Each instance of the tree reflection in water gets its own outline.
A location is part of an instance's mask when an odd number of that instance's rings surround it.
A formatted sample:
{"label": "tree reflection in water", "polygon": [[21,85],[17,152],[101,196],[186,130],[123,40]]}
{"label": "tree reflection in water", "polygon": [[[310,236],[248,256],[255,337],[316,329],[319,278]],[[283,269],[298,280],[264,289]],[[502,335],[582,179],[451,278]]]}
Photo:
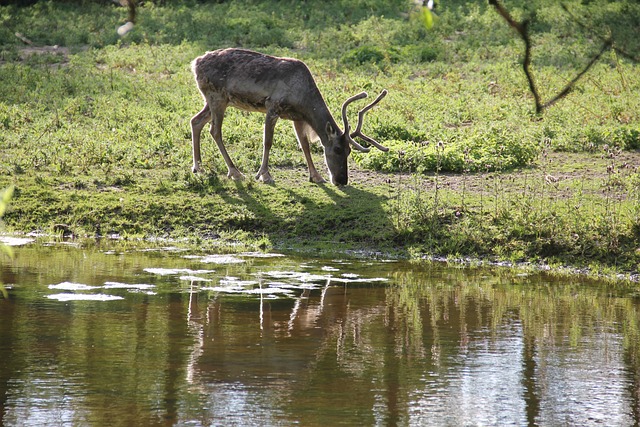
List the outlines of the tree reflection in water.
{"label": "tree reflection in water", "polygon": [[[259,300],[259,318],[247,301],[230,301],[216,297],[206,302],[204,318],[211,321],[198,323],[205,337],[194,349],[193,376],[202,391],[210,384],[230,383],[254,391],[243,404],[253,406],[265,396],[263,390],[268,387],[270,396],[262,410],[283,419],[307,424],[341,422],[361,422],[372,424],[459,425],[473,422],[485,425],[572,423],[586,425],[605,421],[620,424],[635,422],[637,402],[636,360],[637,306],[629,297],[611,297],[611,289],[599,285],[554,283],[543,277],[519,277],[509,273],[491,274],[483,270],[473,271],[438,269],[391,272],[392,286],[328,285],[319,290],[306,290],[290,301]],[[253,324],[253,333],[238,332],[238,324]],[[217,400],[220,389],[208,394]]]}

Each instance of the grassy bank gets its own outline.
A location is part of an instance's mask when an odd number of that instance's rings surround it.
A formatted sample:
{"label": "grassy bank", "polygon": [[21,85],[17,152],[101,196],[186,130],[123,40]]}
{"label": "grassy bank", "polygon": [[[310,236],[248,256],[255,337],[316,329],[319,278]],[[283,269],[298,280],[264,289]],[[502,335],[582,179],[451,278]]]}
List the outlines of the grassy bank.
{"label": "grassy bank", "polygon": [[[127,16],[124,9],[107,4],[40,2],[28,8],[0,7],[0,189],[15,183],[14,200],[4,219],[10,231],[70,231],[77,235],[98,235],[187,237],[198,244],[215,245],[220,241],[241,240],[259,246],[280,246],[318,250],[378,250],[413,256],[436,255],[589,266],[595,271],[638,272],[640,261],[640,75],[637,65],[608,53],[568,97],[541,117],[536,115],[519,62],[520,43],[495,13],[481,2],[443,2],[434,30],[427,30],[405,1],[334,1],[317,6],[299,2],[149,3],[139,9],[139,25],[122,40],[114,32]],[[202,104],[189,70],[189,61],[204,51],[225,46],[242,46],[306,60],[335,116],[346,96],[365,90],[375,94],[385,87],[391,93],[367,118],[365,131],[393,150],[352,156],[352,186],[310,185],[290,124],[278,123],[271,161],[275,185],[225,180],[225,167],[209,134],[203,140],[204,174],[192,175],[189,119]],[[600,47],[553,2],[538,1],[539,12],[532,28],[535,45],[534,70],[545,98],[563,87]],[[260,167],[262,116],[229,109],[223,130],[229,151],[241,170],[250,176]],[[611,2],[597,7],[574,2],[571,10],[612,31],[625,51],[640,52],[634,27],[640,8],[631,2]],[[531,2],[512,3],[514,14],[525,15]],[[322,164],[320,146],[314,147],[317,164]],[[33,43],[26,47],[16,32]]]}

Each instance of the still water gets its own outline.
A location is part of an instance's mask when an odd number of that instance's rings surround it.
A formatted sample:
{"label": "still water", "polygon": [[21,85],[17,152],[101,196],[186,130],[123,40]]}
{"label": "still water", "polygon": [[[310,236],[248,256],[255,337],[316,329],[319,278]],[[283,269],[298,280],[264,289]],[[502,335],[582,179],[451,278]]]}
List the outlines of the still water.
{"label": "still water", "polygon": [[391,425],[424,426],[511,425],[628,426],[640,422],[639,293],[630,287],[552,279],[542,274],[522,275],[503,269],[453,268],[438,264],[423,265],[397,261],[298,258],[290,255],[250,253],[227,255],[191,253],[174,248],[148,249],[80,248],[57,243],[16,246],[14,259],[2,258],[0,279],[8,289],[8,299],[0,299],[0,426],[274,426]]}

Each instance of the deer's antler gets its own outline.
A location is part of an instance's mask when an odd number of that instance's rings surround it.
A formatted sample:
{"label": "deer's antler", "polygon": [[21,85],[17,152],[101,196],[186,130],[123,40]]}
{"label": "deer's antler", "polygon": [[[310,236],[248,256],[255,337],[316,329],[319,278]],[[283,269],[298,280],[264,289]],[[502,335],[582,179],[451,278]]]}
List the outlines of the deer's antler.
{"label": "deer's antler", "polygon": [[[349,104],[357,100],[365,98],[368,96],[366,92],[362,92],[349,98],[343,103],[342,108],[342,116],[344,128],[344,133],[349,136],[349,131],[350,127],[347,115],[347,108]],[[349,143],[355,142],[350,139]],[[365,147],[360,147],[363,148]]]}
{"label": "deer's antler", "polygon": [[390,151],[389,149],[368,136],[362,133],[361,130],[363,124],[364,118],[364,114],[373,107],[377,104],[387,95],[388,92],[385,88],[376,99],[372,102],[359,111],[358,116],[358,123],[355,130],[349,135],[352,139],[357,136],[384,152]]}
{"label": "deer's antler", "polygon": [[366,92],[362,92],[349,98],[343,103],[342,108],[342,115],[344,127],[344,132],[345,136],[350,144],[357,150],[363,152],[369,152],[369,148],[364,147],[359,144],[351,138],[350,133],[350,127],[347,115],[347,106],[351,103],[357,100],[365,98],[368,96]]}
{"label": "deer's antler", "polygon": [[351,132],[346,113],[347,107],[350,103],[368,96],[366,91],[348,98],[343,104],[342,109],[342,115],[344,124],[345,132],[348,136],[349,143],[357,150],[363,152],[369,152],[369,148],[364,147],[356,142],[353,138],[357,136],[376,147],[382,151],[388,151],[389,149],[383,146],[373,139],[362,133],[361,129],[363,124],[364,114],[382,100],[388,93],[386,89],[381,92],[381,93],[375,100],[359,111],[358,116],[358,122],[355,131]]}

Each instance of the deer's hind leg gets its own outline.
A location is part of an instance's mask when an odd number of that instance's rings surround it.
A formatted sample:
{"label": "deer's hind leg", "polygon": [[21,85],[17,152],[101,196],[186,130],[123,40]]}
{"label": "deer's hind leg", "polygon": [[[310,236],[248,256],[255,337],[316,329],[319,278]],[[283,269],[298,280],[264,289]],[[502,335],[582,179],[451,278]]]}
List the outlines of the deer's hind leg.
{"label": "deer's hind leg", "polygon": [[201,132],[203,128],[211,119],[211,113],[208,104],[205,104],[204,108],[191,119],[192,141],[193,164],[192,171],[195,173],[201,171],[201,157],[200,142]]}

